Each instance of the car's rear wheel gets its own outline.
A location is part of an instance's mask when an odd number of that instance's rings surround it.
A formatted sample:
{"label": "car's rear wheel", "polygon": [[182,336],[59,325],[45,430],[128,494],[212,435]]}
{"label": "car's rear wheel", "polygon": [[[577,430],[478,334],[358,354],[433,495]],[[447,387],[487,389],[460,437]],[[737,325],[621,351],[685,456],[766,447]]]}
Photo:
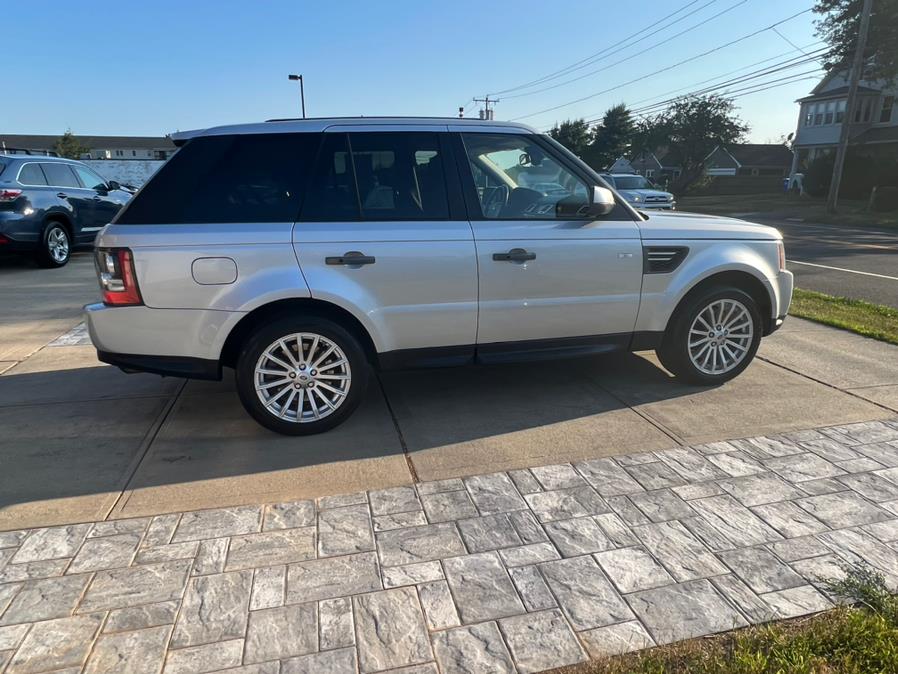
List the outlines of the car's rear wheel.
{"label": "car's rear wheel", "polygon": [[38,264],[43,267],[52,268],[64,266],[69,260],[71,252],[71,240],[68,232],[63,225],[52,220],[45,227],[42,233],[40,245],[36,257]]}
{"label": "car's rear wheel", "polygon": [[285,318],[259,329],[250,336],[239,356],[236,369],[238,393],[245,408],[260,424],[276,432],[289,435],[305,435],[319,433],[337,426],[349,417],[362,400],[370,370],[363,351],[357,339],[340,325],[327,320],[313,318]]}
{"label": "car's rear wheel", "polygon": [[757,351],[762,333],[762,319],[756,303],[750,295],[736,288],[717,288],[705,290],[688,299],[673,317],[657,354],[662,365],[678,377],[690,383],[700,385],[713,385],[725,382],[740,374],[750,363]]}

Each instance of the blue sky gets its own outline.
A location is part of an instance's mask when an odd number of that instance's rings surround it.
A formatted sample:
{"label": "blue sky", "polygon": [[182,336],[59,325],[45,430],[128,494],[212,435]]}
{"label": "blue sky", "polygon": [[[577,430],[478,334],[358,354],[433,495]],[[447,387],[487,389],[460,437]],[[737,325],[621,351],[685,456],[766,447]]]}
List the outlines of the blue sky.
{"label": "blue sky", "polygon": [[[289,72],[304,73],[308,115],[453,115],[474,96],[507,89],[550,74],[604,49],[687,4],[690,0],[559,0],[547,1],[457,0],[446,2],[397,0],[308,2],[300,0],[234,2],[230,0],[76,1],[36,1],[17,3],[3,38],[6,61],[0,108],[0,133],[60,133],[69,127],[77,134],[157,134],[221,124],[299,115],[299,87],[286,79]],[[616,49],[590,67],[571,74],[571,78],[601,67],[605,70],[551,90],[499,102],[496,119],[517,118],[638,79],[633,83],[577,104],[522,119],[542,130],[570,116],[597,117],[612,104],[649,99],[784,53],[815,42],[811,12],[777,27],[784,37],[770,31],[656,76],[646,75],[775,22],[812,5],[814,0],[699,0],[674,18],[708,5],[688,18],[628,49]],[[794,100],[811,90],[815,81],[804,81],[739,98],[740,115],[752,126],[751,141],[766,142],[794,130],[798,112]],[[733,8],[703,26],[659,46],[652,45],[726,9]],[[807,65],[783,74],[805,72]]]}

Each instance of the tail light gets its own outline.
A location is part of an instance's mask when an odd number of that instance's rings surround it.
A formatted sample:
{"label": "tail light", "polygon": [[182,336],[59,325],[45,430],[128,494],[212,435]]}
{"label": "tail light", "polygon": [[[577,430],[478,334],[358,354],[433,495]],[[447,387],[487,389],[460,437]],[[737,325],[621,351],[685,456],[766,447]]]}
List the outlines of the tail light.
{"label": "tail light", "polygon": [[143,304],[137,282],[132,252],[125,248],[115,248],[111,249],[98,249],[95,257],[104,304],[118,306],[131,306]]}
{"label": "tail light", "polygon": [[0,202],[10,202],[14,201],[20,197],[23,191],[24,190],[18,189],[14,189],[2,188],[0,191]]}

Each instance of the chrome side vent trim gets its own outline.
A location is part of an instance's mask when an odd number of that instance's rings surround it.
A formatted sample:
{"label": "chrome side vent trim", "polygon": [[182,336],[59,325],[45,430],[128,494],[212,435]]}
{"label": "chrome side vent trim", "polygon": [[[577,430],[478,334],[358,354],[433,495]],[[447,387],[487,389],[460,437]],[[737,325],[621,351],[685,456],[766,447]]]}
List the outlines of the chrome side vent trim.
{"label": "chrome side vent trim", "polygon": [[673,246],[673,247],[664,246],[662,247],[644,247],[643,265],[645,274],[669,273],[675,270],[687,256],[689,251],[688,247]]}

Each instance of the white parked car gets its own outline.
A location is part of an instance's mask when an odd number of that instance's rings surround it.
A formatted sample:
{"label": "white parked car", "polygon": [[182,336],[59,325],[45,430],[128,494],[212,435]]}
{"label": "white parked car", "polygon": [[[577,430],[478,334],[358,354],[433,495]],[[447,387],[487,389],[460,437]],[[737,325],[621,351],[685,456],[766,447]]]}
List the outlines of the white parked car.
{"label": "white parked car", "polygon": [[220,379],[223,367],[235,368],[239,396],[250,415],[273,431],[299,435],[324,431],[344,421],[361,401],[372,368],[426,367],[545,359],[654,348],[664,366],[684,381],[702,385],[722,384],[746,369],[763,337],[780,327],[789,308],[793,283],[778,230],[733,219],[674,213],[639,213],[603,185],[599,175],[553,140],[523,125],[475,120],[366,118],[274,121],[176,134],[180,149],[97,237],[97,268],[103,301],[84,308],[99,359],[127,370],[210,379]]}
{"label": "white parked car", "polygon": [[638,174],[601,174],[602,178],[608,183],[636,209],[653,209],[676,210],[676,202],[673,194],[662,190],[648,179]]}

